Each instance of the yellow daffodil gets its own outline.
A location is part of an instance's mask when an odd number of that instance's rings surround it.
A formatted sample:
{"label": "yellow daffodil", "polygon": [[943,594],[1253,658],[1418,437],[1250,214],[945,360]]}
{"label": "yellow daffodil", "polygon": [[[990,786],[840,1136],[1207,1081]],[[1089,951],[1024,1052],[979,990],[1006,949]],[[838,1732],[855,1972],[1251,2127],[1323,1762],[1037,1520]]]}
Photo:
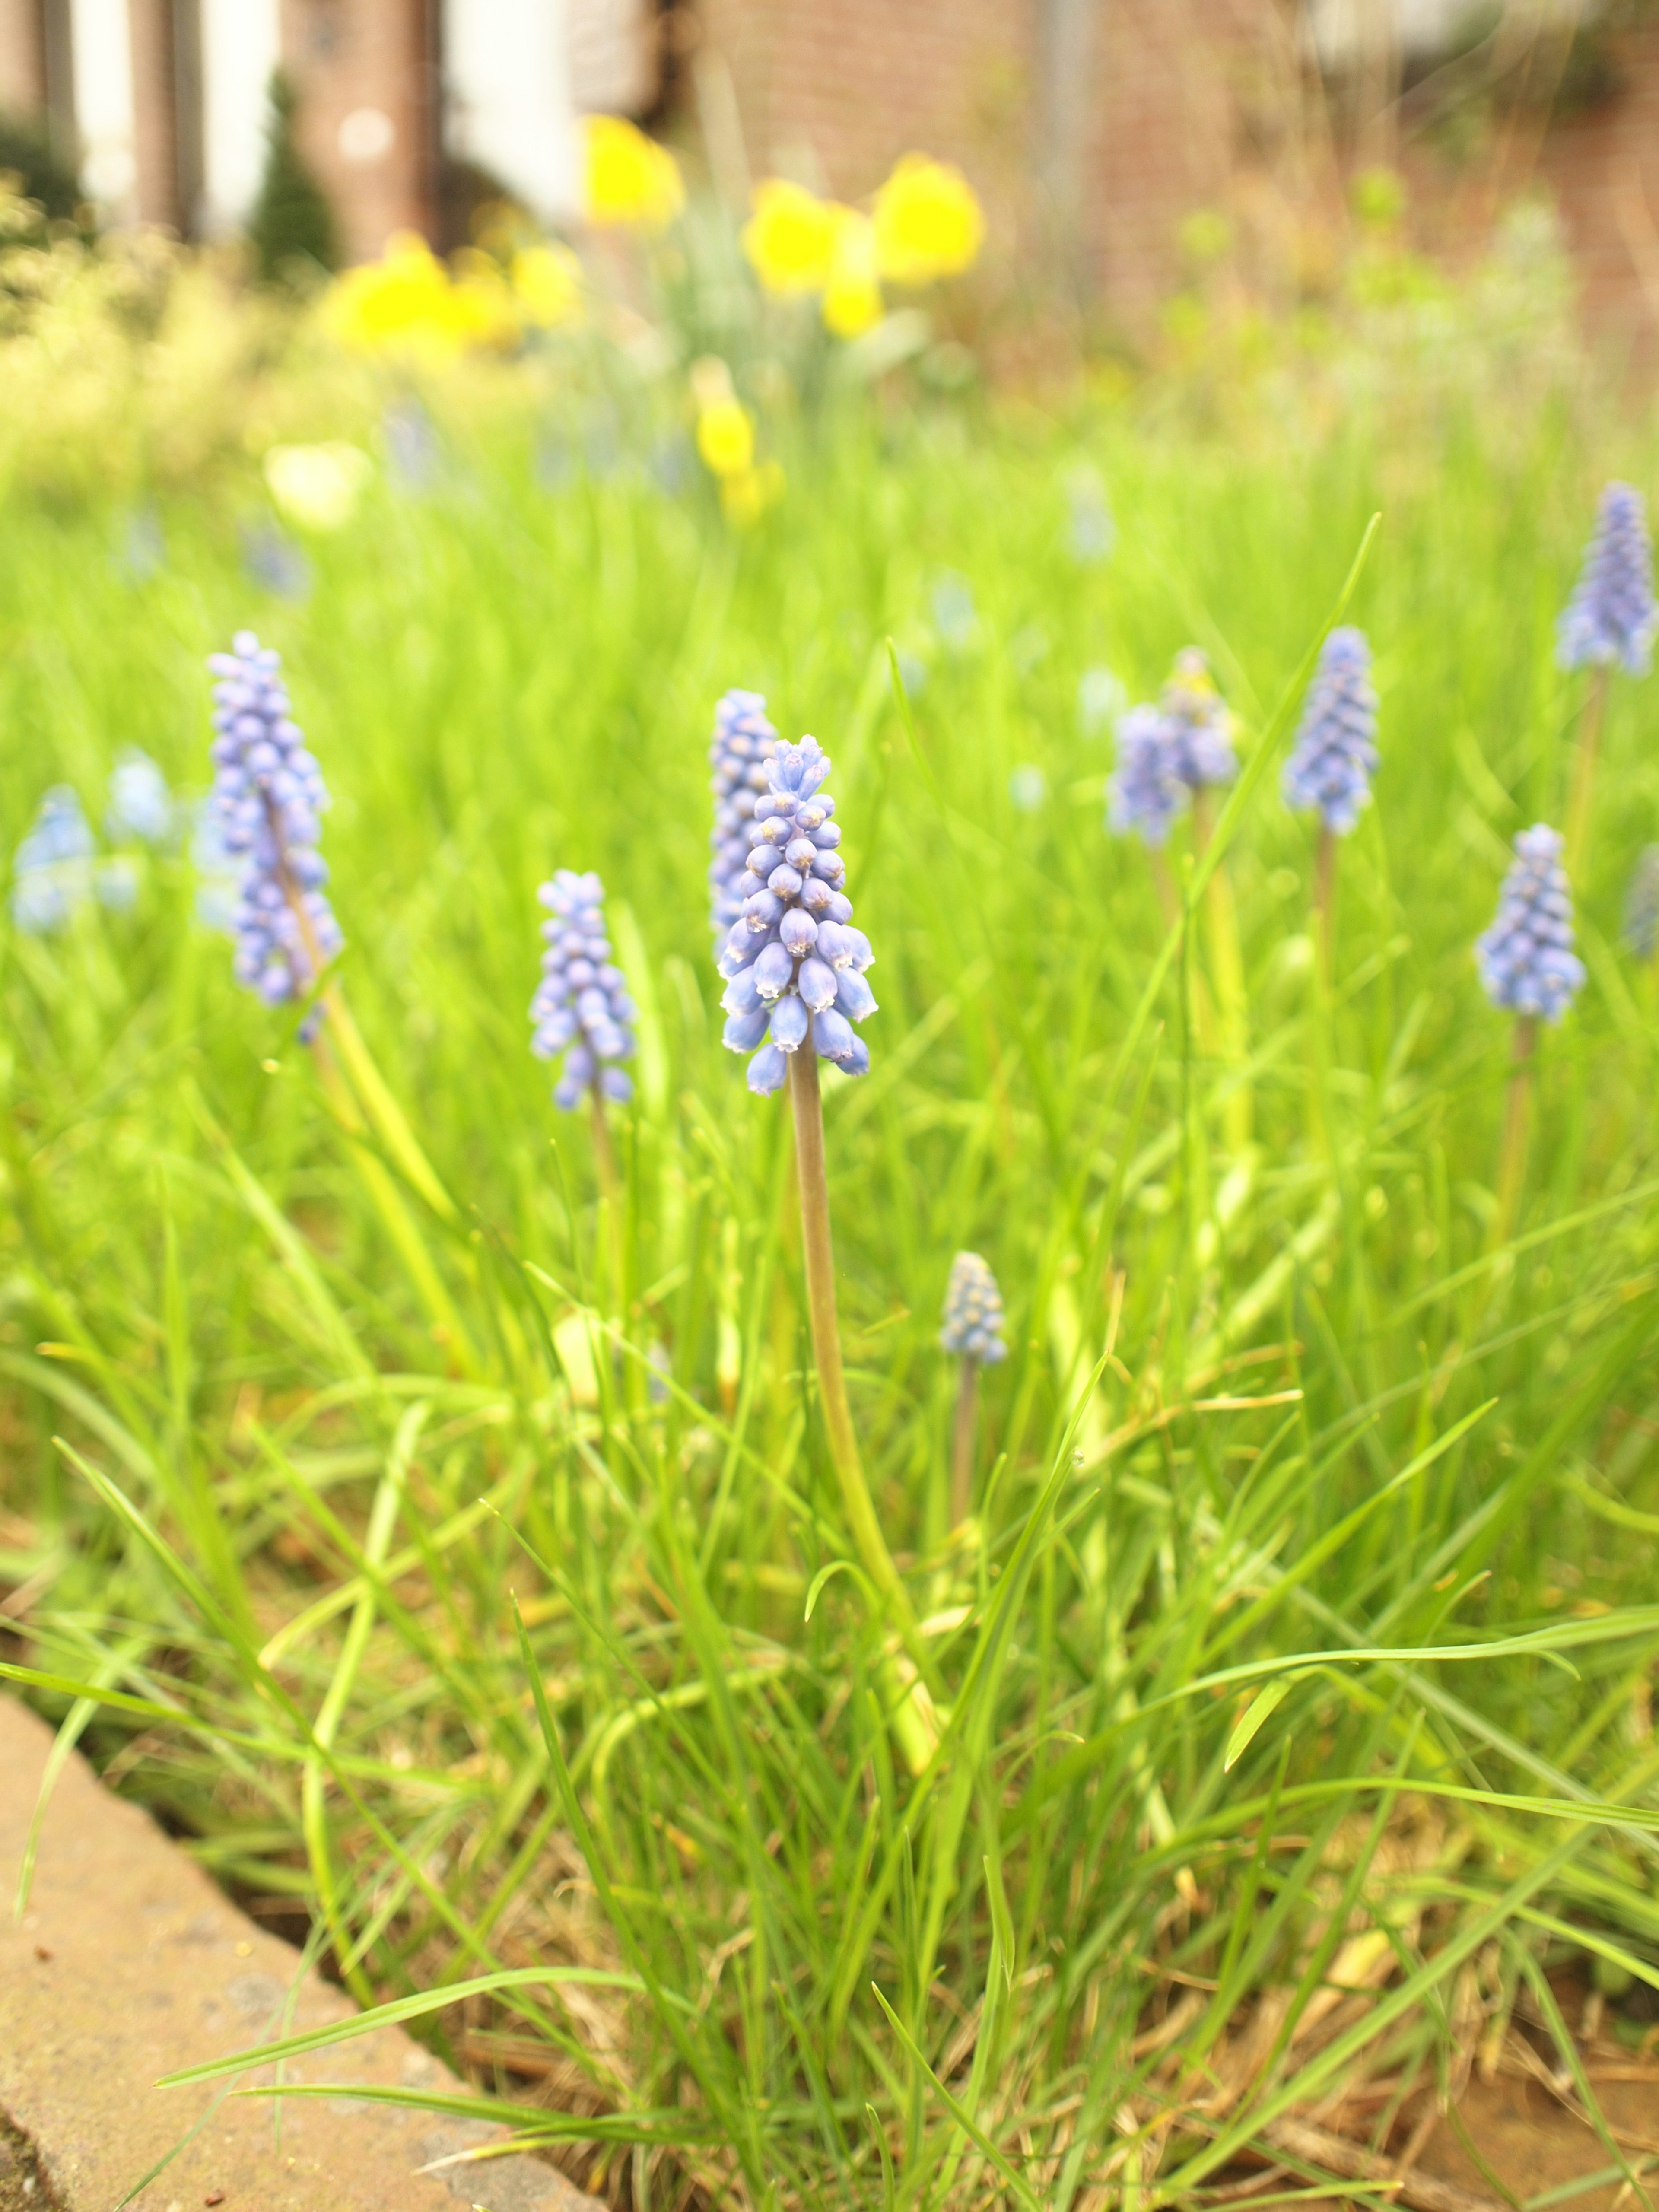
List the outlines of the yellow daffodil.
{"label": "yellow daffodil", "polygon": [[265,453],[262,470],[275,503],[284,519],[301,527],[319,531],[336,531],[349,520],[374,472],[372,460],[362,449],[349,443],[333,441],[313,445],[276,445]]}
{"label": "yellow daffodil", "polygon": [[449,274],[420,236],[404,232],[392,236],[380,261],[346,270],[330,289],[321,307],[324,323],[348,346],[364,352],[453,353],[465,340],[457,325]]}
{"label": "yellow daffodil", "polygon": [[906,284],[925,284],[969,268],[977,257],[984,237],[984,221],[979,202],[964,176],[954,167],[915,153],[903,155],[875,198],[874,219],[880,275]]}
{"label": "yellow daffodil", "polygon": [[597,114],[585,118],[585,208],[593,223],[654,229],[663,228],[681,210],[686,195],[674,155],[623,118]]}
{"label": "yellow daffodil", "polygon": [[513,255],[510,268],[511,285],[518,307],[526,321],[538,329],[552,329],[580,320],[582,310],[580,264],[568,248],[544,243],[520,249]]}
{"label": "yellow daffodil", "polygon": [[453,258],[454,277],[448,310],[459,342],[465,344],[509,346],[520,336],[521,322],[519,305],[497,263],[478,249],[464,249]]}
{"label": "yellow daffodil", "polygon": [[830,280],[838,215],[843,212],[798,184],[781,179],[769,179],[755,187],[752,215],[741,233],[744,252],[766,290],[787,295],[822,290]]}
{"label": "yellow daffodil", "polygon": [[825,326],[835,335],[846,339],[856,337],[880,320],[884,309],[878,281],[879,272],[876,227],[868,217],[849,208],[839,207],[833,210],[836,218],[830,270],[824,287],[822,310]]}
{"label": "yellow daffodil", "polygon": [[732,395],[716,399],[699,409],[696,438],[700,455],[710,471],[723,481],[750,472],[755,453],[754,419],[748,410]]}

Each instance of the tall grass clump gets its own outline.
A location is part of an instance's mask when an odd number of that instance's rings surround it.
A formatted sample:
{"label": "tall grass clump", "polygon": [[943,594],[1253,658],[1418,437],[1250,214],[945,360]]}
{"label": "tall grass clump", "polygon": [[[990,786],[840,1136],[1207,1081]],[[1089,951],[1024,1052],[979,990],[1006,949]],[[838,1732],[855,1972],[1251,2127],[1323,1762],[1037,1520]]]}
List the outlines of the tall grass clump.
{"label": "tall grass clump", "polygon": [[[1528,1069],[1527,1172],[1503,1164],[1511,988],[1485,997],[1473,951],[1514,855],[1565,814],[1573,716],[1553,632],[1596,481],[1652,472],[1650,445],[1606,452],[1565,412],[1419,423],[1404,447],[1357,410],[1326,437],[1212,442],[1127,405],[1039,427],[995,411],[836,417],[789,459],[789,494],[746,531],[646,470],[538,477],[530,430],[460,437],[455,479],[372,487],[349,525],[309,539],[313,596],[258,607],[329,787],[330,940],[274,926],[295,990],[236,988],[222,863],[191,837],[209,730],[202,654],[250,619],[234,501],[163,501],[166,558],[135,581],[104,507],[15,501],[0,547],[0,842],[27,847],[49,789],[76,799],[62,898],[31,898],[21,854],[0,945],[2,1668],[232,1890],[454,2065],[471,2100],[620,2208],[1188,2204],[1267,2165],[1301,2191],[1356,2142],[1391,2156],[1513,2020],[1569,2052],[1561,2007],[1577,1977],[1634,2045],[1659,1977],[1652,1582],[1659,1505],[1653,978],[1620,937],[1659,784],[1628,686],[1607,697],[1595,866],[1575,890],[1583,989]],[[1166,897],[1103,826],[1113,748],[1079,696],[1148,696],[1196,643],[1117,758],[1164,834]],[[177,826],[121,848],[131,897],[95,895],[108,774],[131,745],[164,772]],[[1341,889],[1279,787],[1311,684],[1348,783],[1291,784],[1341,845]],[[1115,550],[1079,561],[1066,490],[1083,465],[1109,489]],[[1387,763],[1370,806],[1358,800],[1374,690]],[[556,1115],[522,1030],[532,991],[538,1049],[563,1057]],[[552,866],[545,968],[525,923]],[[1227,773],[1197,773],[1193,730],[1225,744]],[[289,2095],[331,2093],[318,2040]],[[947,571],[969,618],[934,620]]]}

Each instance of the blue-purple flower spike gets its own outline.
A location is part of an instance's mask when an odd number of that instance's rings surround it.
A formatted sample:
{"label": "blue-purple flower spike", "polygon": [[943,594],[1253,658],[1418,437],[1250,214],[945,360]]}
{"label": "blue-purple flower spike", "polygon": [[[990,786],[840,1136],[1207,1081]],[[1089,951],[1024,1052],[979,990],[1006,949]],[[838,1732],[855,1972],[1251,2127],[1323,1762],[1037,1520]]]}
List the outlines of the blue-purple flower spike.
{"label": "blue-purple flower spike", "polygon": [[1571,894],[1559,857],[1565,842],[1556,830],[1540,823],[1519,833],[1514,842],[1516,857],[1505,878],[1494,924],[1476,941],[1475,955],[1483,984],[1495,1006],[1519,1015],[1559,1021],[1585,981],[1586,971],[1574,952]]}
{"label": "blue-purple flower spike", "polygon": [[213,655],[207,665],[215,675],[212,758],[216,771],[210,805],[220,843],[241,867],[233,920],[235,979],[273,1006],[307,995],[343,940],[325,891],[329,871],[318,850],[321,813],[330,803],[319,769],[291,715],[278,654],[244,631],[235,636],[231,653]]}
{"label": "blue-purple flower spike", "polygon": [[633,1097],[632,1079],[617,1063],[634,1055],[637,1010],[628,993],[622,971],[615,965],[603,915],[604,888],[598,874],[561,870],[537,894],[551,917],[541,926],[547,947],[542,961],[542,979],[530,1007],[532,1052],[542,1059],[565,1058],[552,1098],[563,1111],[574,1110],[595,1081],[605,1098],[621,1104]]}
{"label": "blue-purple flower spike", "polygon": [[752,800],[754,843],[734,890],[742,903],[716,961],[728,984],[721,1002],[729,1015],[722,1040],[730,1050],[752,1053],[747,1079],[751,1091],[769,1096],[783,1087],[790,1055],[805,1044],[854,1076],[868,1073],[869,1052],[852,1028],[878,1009],[864,975],[874,961],[868,939],[853,925],[832,798],[821,791],[832,763],[810,735],[794,744],[779,745],[766,766],[767,788]]}
{"label": "blue-purple flower spike", "polygon": [[1599,503],[1597,524],[1577,586],[1558,624],[1558,660],[1562,668],[1618,665],[1633,676],[1648,673],[1659,615],[1654,595],[1652,550],[1643,498],[1632,486],[1616,482],[1606,487]]}
{"label": "blue-purple flower spike", "polygon": [[1371,798],[1370,781],[1380,758],[1375,744],[1378,703],[1370,679],[1371,652],[1364,633],[1354,627],[1334,629],[1326,641],[1307,698],[1296,744],[1283,772],[1282,788],[1285,804],[1293,809],[1317,811],[1324,828],[1338,836],[1350,834]]}
{"label": "blue-purple flower spike", "polygon": [[999,1363],[1006,1358],[1007,1348],[1002,1339],[1005,1308],[991,1267],[978,1254],[959,1251],[953,1262],[946,1292],[939,1342],[945,1350],[987,1365]]}
{"label": "blue-purple flower spike", "polygon": [[711,925],[718,946],[742,912],[742,896],[736,889],[753,842],[752,799],[766,788],[765,763],[777,750],[778,732],[766,716],[764,696],[741,689],[726,692],[716,706],[714,731],[709,750],[714,808],[708,878],[711,902]]}
{"label": "blue-purple flower spike", "polygon": [[1231,783],[1238,774],[1238,764],[1232,741],[1233,720],[1231,712],[1217,690],[1205,654],[1198,647],[1188,647],[1178,654],[1160,703],[1168,727],[1170,772],[1190,790]]}
{"label": "blue-purple flower spike", "polygon": [[1142,703],[1121,717],[1116,725],[1117,766],[1108,784],[1108,825],[1116,834],[1137,833],[1150,848],[1162,848],[1168,841],[1175,819],[1190,804],[1188,788],[1173,774],[1169,730],[1165,717],[1158,707]]}

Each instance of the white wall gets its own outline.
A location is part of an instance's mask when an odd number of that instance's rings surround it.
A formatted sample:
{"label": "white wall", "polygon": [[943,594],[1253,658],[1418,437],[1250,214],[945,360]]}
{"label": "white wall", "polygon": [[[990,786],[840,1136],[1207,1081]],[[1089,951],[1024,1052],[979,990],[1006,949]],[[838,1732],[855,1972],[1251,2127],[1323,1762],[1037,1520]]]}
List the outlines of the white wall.
{"label": "white wall", "polygon": [[[1491,0],[1308,0],[1308,12],[1321,58],[1328,66],[1344,64],[1381,32],[1406,53],[1433,53],[1470,21],[1489,20],[1492,12]],[[1522,25],[1589,21],[1601,11],[1602,0],[1499,0],[1507,12]]]}
{"label": "white wall", "polygon": [[568,21],[566,0],[446,0],[443,33],[446,89],[446,136],[450,152],[483,166],[545,220],[567,217],[579,211],[579,169],[574,111],[571,96]]}
{"label": "white wall", "polygon": [[76,128],[82,149],[81,185],[108,220],[118,222],[136,220],[135,93],[128,0],[70,0],[70,33]]}
{"label": "white wall", "polygon": [[252,210],[264,172],[269,82],[280,59],[279,0],[200,0],[203,100],[203,205],[199,212],[200,227],[210,234],[223,234],[239,227]]}

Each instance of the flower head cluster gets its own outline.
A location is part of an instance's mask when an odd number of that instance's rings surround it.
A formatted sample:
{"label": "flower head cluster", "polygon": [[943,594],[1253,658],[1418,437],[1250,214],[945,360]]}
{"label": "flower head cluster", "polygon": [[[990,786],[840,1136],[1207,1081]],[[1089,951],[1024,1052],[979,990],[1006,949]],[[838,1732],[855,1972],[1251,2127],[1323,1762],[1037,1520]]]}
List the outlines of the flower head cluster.
{"label": "flower head cluster", "polygon": [[752,215],[742,231],[744,252],[764,289],[780,296],[818,295],[823,324],[836,337],[854,338],[879,321],[884,312],[883,280],[920,287],[961,272],[975,260],[984,237],[984,220],[977,198],[960,170],[913,152],[902,156],[877,194],[872,214],[822,198],[795,181],[768,178],[755,186]]}
{"label": "flower head cluster", "polygon": [[1370,779],[1379,763],[1376,738],[1377,700],[1370,679],[1370,648],[1364,633],[1356,628],[1339,627],[1327,637],[1306,702],[1296,744],[1285,768],[1281,787],[1286,805],[1293,809],[1317,811],[1326,830],[1341,836],[1351,832],[1371,797]]}
{"label": "flower head cluster", "polygon": [[868,1072],[869,1051],[852,1028],[878,1009],[865,975],[874,959],[867,939],[852,923],[833,799],[821,791],[832,765],[815,739],[805,736],[796,744],[779,745],[765,764],[767,788],[752,799],[755,843],[734,890],[742,904],[716,961],[728,984],[721,1002],[729,1015],[722,1040],[731,1050],[751,1053],[748,1085],[758,1096],[775,1093],[787,1079],[789,1056],[805,1044],[852,1075]]}
{"label": "flower head cluster", "polygon": [[1505,878],[1494,924],[1476,941],[1475,954],[1484,987],[1496,1006],[1522,1015],[1559,1021],[1583,983],[1586,971],[1574,952],[1571,895],[1559,857],[1564,841],[1559,832],[1540,823],[1518,834],[1514,841],[1516,857]]}
{"label": "flower head cluster", "polygon": [[737,888],[754,841],[753,799],[766,789],[766,763],[776,750],[779,734],[766,715],[764,695],[737,689],[727,691],[717,703],[714,733],[708,751],[714,809],[708,877],[711,902],[711,926],[719,942],[742,914],[743,897]]}
{"label": "flower head cluster", "polygon": [[236,635],[231,653],[213,655],[208,665],[216,677],[211,757],[216,772],[210,804],[222,846],[241,866],[234,920],[236,979],[274,1006],[302,996],[313,987],[321,968],[342,948],[343,938],[323,888],[329,872],[317,848],[327,794],[319,767],[291,717],[278,654],[246,631]]}
{"label": "flower head cluster", "polygon": [[998,1364],[1006,1358],[1007,1348],[1000,1335],[1004,1324],[1004,1308],[1000,1291],[988,1264],[977,1254],[962,1251],[955,1256],[947,1287],[939,1341],[944,1349],[984,1364]]}
{"label": "flower head cluster", "polygon": [[1659,617],[1653,586],[1652,550],[1642,495],[1628,484],[1613,483],[1605,489],[1599,503],[1597,523],[1577,585],[1558,624],[1558,660],[1564,668],[1619,665],[1632,676],[1647,673]]}
{"label": "flower head cluster", "polygon": [[1237,773],[1231,713],[1216,690],[1203,653],[1190,647],[1179,655],[1158,705],[1143,704],[1130,710],[1117,724],[1118,765],[1109,784],[1109,826],[1119,835],[1136,830],[1150,847],[1165,844],[1176,817],[1189,805],[1193,791],[1231,781]]}
{"label": "flower head cluster", "polygon": [[590,222],[653,231],[663,228],[681,211],[685,201],[684,184],[678,164],[670,149],[647,136],[623,117],[593,113],[584,119],[584,210]]}
{"label": "flower head cluster", "polygon": [[10,906],[15,926],[27,935],[41,935],[63,927],[91,896],[95,841],[76,793],[68,786],[57,786],[46,793],[34,823],[16,849]]}
{"label": "flower head cluster", "polygon": [[532,1051],[541,1059],[566,1055],[553,1100],[562,1110],[574,1110],[596,1080],[605,1097],[624,1103],[634,1095],[631,1079],[617,1063],[634,1055],[637,1011],[613,957],[603,915],[604,888],[598,873],[561,870],[538,890],[538,897],[551,916],[541,927],[547,947],[542,960],[541,981],[531,1005]]}

